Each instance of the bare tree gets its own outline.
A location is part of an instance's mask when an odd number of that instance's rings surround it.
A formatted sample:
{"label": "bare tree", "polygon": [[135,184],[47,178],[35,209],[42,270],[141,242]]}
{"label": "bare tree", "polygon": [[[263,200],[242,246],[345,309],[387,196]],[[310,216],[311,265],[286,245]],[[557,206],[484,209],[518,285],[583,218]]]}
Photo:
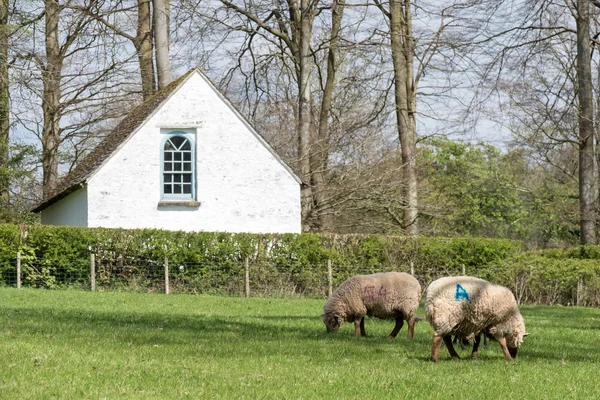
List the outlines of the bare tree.
{"label": "bare tree", "polygon": [[[60,82],[65,51],[61,49],[59,42],[59,26],[60,6],[57,0],[45,0],[45,27],[46,61],[42,68],[43,86],[42,102],[43,118],[42,146],[43,188],[44,195],[50,194],[58,182],[58,149],[60,141],[60,115],[61,86]],[[71,42],[75,39],[75,35],[68,36]]]}
{"label": "bare tree", "polygon": [[486,47],[485,53],[491,54],[490,47],[495,47],[496,55],[484,70],[485,82],[508,98],[513,109],[507,109],[516,123],[515,130],[520,138],[539,149],[546,161],[566,171],[562,165],[556,163],[555,150],[563,146],[574,146],[578,153],[578,170],[574,177],[579,191],[579,207],[580,243],[585,244],[596,243],[597,178],[596,127],[595,118],[597,111],[594,101],[594,82],[592,78],[592,43],[597,42],[598,34],[591,35],[590,6],[597,3],[586,0],[572,2],[557,3],[548,1],[532,2],[511,2],[507,5],[515,18],[507,20],[500,5],[494,10],[501,16],[492,29],[481,36],[487,37],[474,43]]}
{"label": "bare tree", "polygon": [[412,30],[412,13],[410,0],[390,0],[388,17],[390,21],[391,50],[394,69],[394,76],[396,115],[399,139],[401,144],[403,171],[402,178],[404,183],[403,200],[405,205],[404,218],[404,227],[408,236],[414,236],[418,234],[417,218],[418,214],[418,181],[416,165],[416,88],[413,75],[414,41]]}
{"label": "bare tree", "polygon": [[[135,5],[128,5],[121,2],[109,5],[112,7],[105,9],[101,7],[104,3],[94,2],[95,7],[88,7],[82,6],[76,8],[81,12],[87,13],[92,18],[98,21],[114,33],[130,41],[133,45],[137,54],[141,79],[143,100],[146,100],[155,93],[157,88],[154,64],[154,51],[152,23],[152,13],[151,0],[136,0]],[[129,31],[131,27],[130,18],[125,18],[121,24],[117,22],[123,17],[128,15],[135,7],[136,11],[137,27],[135,34]],[[108,22],[112,18],[113,22]]]}
{"label": "bare tree", "polygon": [[[252,7],[239,6],[227,0],[220,0],[226,9],[234,12],[244,18],[244,25],[237,28],[249,34],[249,45],[256,35],[262,35],[269,43],[276,43],[282,54],[291,59],[297,86],[297,119],[296,130],[298,139],[297,162],[299,174],[304,183],[302,193],[302,218],[305,223],[309,215],[313,201],[311,182],[311,157],[312,99],[311,84],[313,69],[311,46],[314,19],[319,5],[319,0],[288,0],[286,4],[287,8],[285,13],[280,3],[273,3],[272,6],[265,4],[257,4]],[[303,223],[304,229],[310,229],[309,224]],[[222,21],[230,26],[228,21]]]}
{"label": "bare tree", "polygon": [[9,28],[8,24],[9,8],[9,4],[8,0],[0,0],[0,203],[8,203],[9,187],[8,167],[9,155],[9,130],[10,126],[9,119],[9,87],[8,64],[8,46]]}
{"label": "bare tree", "polygon": [[336,74],[338,67],[337,56],[342,22],[345,4],[345,0],[333,0],[331,8],[331,26],[329,48],[327,52],[326,75],[326,81],[323,89],[318,124],[318,128],[315,132],[317,136],[312,140],[311,163],[311,184],[313,188],[313,209],[316,217],[315,229],[322,231],[331,231],[332,225],[327,208],[331,206],[327,198],[327,181],[326,176],[330,152],[330,136],[329,121],[331,114],[333,98],[336,82]]}
{"label": "bare tree", "polygon": [[[31,21],[30,29],[17,31],[15,44],[10,49],[15,63],[13,77],[16,86],[13,112],[15,124],[24,132],[29,132],[41,141],[41,155],[43,196],[51,193],[58,181],[61,165],[71,166],[96,143],[104,128],[123,114],[123,99],[130,93],[127,89],[131,87],[125,68],[128,64],[129,59],[112,32],[108,31],[91,16],[91,11],[96,5],[95,1],[80,3],[67,2],[63,4],[53,0],[46,0],[42,11],[35,3],[30,4],[18,3],[25,8],[20,13]],[[40,48],[40,41],[46,45]],[[40,19],[44,21],[43,25],[39,23]],[[38,107],[41,102],[41,113]]]}
{"label": "bare tree", "polygon": [[579,180],[580,214],[581,244],[595,244],[596,238],[596,215],[595,211],[597,199],[597,169],[595,143],[594,111],[593,90],[591,68],[590,27],[590,0],[577,0],[576,24],[577,28],[577,73],[579,108],[579,138],[580,142],[579,159]]}

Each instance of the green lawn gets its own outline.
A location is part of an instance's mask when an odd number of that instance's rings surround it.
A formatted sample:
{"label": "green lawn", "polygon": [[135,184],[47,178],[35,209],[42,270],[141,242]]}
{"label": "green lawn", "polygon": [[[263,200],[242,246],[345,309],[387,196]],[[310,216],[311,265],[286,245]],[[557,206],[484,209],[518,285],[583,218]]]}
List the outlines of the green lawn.
{"label": "green lawn", "polygon": [[468,360],[469,350],[462,350],[463,360],[450,361],[446,348],[442,348],[440,363],[434,364],[428,361],[432,331],[426,321],[417,324],[414,342],[406,341],[406,325],[394,342],[385,338],[394,325],[392,321],[366,320],[367,338],[354,338],[351,324],[345,324],[337,335],[327,335],[320,319],[324,300],[300,299],[239,298],[180,295],[176,296],[17,289],[0,289],[0,399],[99,399],[260,398],[321,399],[348,398],[373,399],[389,398],[490,399],[588,399],[600,397],[600,309],[549,307],[522,307],[529,335],[515,363],[505,361],[497,342],[480,351],[478,361]]}

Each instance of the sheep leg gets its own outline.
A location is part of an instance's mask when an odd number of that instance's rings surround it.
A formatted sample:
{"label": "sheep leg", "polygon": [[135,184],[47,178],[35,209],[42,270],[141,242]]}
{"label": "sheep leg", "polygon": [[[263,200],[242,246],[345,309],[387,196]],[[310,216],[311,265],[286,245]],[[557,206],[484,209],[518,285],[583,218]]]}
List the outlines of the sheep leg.
{"label": "sheep leg", "polygon": [[506,338],[502,336],[496,338],[500,345],[504,353],[506,360],[511,361],[513,360],[513,358],[510,353],[507,347],[506,340]]}
{"label": "sheep leg", "polygon": [[364,325],[364,315],[362,318],[357,317],[356,316],[354,321],[355,329],[355,336],[366,336],[366,333]]}
{"label": "sheep leg", "polygon": [[438,361],[439,357],[439,352],[442,340],[442,336],[438,335],[434,333],[432,341],[431,360],[431,361],[436,362]]}
{"label": "sheep leg", "polygon": [[388,338],[393,339],[395,339],[397,335],[401,329],[404,323],[402,317],[398,317],[395,319],[396,323],[395,326],[393,330],[389,335]]}
{"label": "sheep leg", "polygon": [[414,336],[414,332],[415,322],[416,322],[414,318],[412,318],[408,320],[408,340],[413,340]]}
{"label": "sheep leg", "polygon": [[452,343],[452,337],[449,335],[447,335],[443,337],[444,342],[449,351],[452,358],[453,359],[458,359],[460,358],[458,354],[455,350]]}
{"label": "sheep leg", "polygon": [[478,350],[481,340],[481,334],[476,334],[474,339],[474,343],[471,357],[473,360],[477,360],[478,356],[477,355]]}

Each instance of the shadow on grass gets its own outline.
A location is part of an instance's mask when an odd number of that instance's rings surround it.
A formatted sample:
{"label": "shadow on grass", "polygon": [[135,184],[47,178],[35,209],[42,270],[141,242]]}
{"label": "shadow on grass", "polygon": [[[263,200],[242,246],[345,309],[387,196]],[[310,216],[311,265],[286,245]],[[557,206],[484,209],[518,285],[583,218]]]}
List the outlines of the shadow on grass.
{"label": "shadow on grass", "polygon": [[[0,307],[0,324],[8,324],[17,336],[23,333],[39,337],[36,342],[45,340],[49,337],[56,337],[61,342],[75,347],[80,340],[108,343],[113,346],[115,342],[135,346],[185,346],[193,353],[218,357],[261,357],[270,355],[275,352],[284,355],[295,355],[299,352],[320,357],[333,353],[333,358],[346,356],[370,358],[379,353],[387,354],[390,348],[405,352],[405,358],[418,358],[430,337],[423,335],[410,343],[406,338],[406,327],[402,329],[397,339],[391,340],[379,333],[381,325],[365,338],[356,337],[350,331],[327,334],[319,316],[248,316],[241,318],[217,316],[197,317],[148,312],[121,312],[62,310],[58,311],[53,309]],[[389,322],[389,329],[393,328],[393,322]]]}

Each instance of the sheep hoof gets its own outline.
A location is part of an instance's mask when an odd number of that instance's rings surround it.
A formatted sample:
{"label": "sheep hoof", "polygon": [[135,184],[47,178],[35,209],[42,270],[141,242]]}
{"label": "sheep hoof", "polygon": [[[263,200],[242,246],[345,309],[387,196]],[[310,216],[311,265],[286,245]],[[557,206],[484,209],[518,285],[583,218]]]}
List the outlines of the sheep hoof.
{"label": "sheep hoof", "polygon": [[390,335],[389,336],[388,334],[388,339],[393,340],[397,337]]}
{"label": "sheep hoof", "polygon": [[473,359],[471,360],[478,360],[478,358],[477,354],[473,354],[471,358]]}

